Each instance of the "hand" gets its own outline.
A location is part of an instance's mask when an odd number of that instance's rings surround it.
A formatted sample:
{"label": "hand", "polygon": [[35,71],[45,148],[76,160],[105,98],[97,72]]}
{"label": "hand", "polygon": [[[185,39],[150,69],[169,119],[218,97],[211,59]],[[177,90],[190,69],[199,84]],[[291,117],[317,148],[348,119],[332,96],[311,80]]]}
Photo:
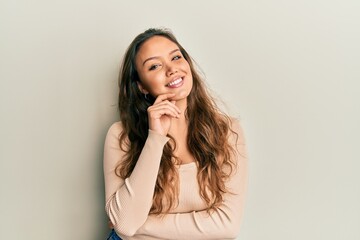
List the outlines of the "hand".
{"label": "hand", "polygon": [[113,230],[114,226],[110,220],[108,220],[108,226],[111,230],[112,228]]}
{"label": "hand", "polygon": [[172,118],[179,118],[181,112],[179,108],[175,105],[175,101],[168,100],[175,96],[175,94],[170,93],[172,94],[163,94],[158,96],[155,101],[154,104],[147,109],[149,122],[149,129],[150,129],[162,135],[166,136],[170,128],[171,124]]}

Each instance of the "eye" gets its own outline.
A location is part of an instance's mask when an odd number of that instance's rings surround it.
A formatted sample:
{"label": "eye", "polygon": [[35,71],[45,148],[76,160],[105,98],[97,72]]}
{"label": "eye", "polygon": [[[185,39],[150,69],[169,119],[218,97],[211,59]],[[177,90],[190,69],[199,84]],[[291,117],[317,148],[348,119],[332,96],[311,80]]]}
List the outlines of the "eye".
{"label": "eye", "polygon": [[172,58],[174,59],[171,60],[178,60],[182,58],[182,56],[180,55],[178,55]]}
{"label": "eye", "polygon": [[154,64],[150,66],[149,70],[151,71],[156,69],[161,65],[159,64]]}

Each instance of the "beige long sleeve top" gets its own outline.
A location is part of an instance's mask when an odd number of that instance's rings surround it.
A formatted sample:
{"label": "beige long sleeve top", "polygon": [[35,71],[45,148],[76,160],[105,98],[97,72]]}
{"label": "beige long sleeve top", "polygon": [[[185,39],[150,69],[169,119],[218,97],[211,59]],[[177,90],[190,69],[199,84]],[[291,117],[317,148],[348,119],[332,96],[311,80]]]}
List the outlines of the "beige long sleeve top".
{"label": "beige long sleeve top", "polygon": [[169,138],[150,130],[148,136],[137,163],[130,177],[125,179],[118,178],[115,173],[115,166],[123,159],[124,153],[119,146],[119,135],[122,131],[121,122],[116,122],[110,127],[106,137],[104,149],[104,173],[105,179],[106,211],[117,233],[123,240],[188,239],[194,240],[199,239],[235,239],[238,234],[242,217],[247,183],[247,154],[243,131],[238,121],[233,121],[232,129],[238,134],[238,140],[233,133],[229,140],[237,150],[233,157],[238,166],[225,184],[231,193],[225,193],[223,204],[209,214],[206,210],[207,206],[200,196],[197,178],[197,166],[195,162],[178,166],[180,186],[178,206],[163,217],[149,215],[156,181],[162,154],[163,148]]}

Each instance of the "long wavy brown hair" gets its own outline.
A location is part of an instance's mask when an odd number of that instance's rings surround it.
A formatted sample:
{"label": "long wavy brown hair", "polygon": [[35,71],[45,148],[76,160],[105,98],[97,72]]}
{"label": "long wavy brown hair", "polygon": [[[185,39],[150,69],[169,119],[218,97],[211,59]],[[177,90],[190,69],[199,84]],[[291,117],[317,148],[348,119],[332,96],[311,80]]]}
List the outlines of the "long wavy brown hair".
{"label": "long wavy brown hair", "polygon": [[[188,104],[185,114],[189,129],[187,139],[188,148],[194,157],[198,165],[198,172],[197,177],[200,189],[200,195],[207,204],[209,210],[214,209],[223,202],[223,194],[228,192],[224,183],[232,172],[235,163],[231,160],[231,154],[234,149],[228,141],[229,134],[234,133],[231,129],[231,119],[218,108],[214,100],[207,91],[203,81],[195,69],[192,58],[180,44],[172,33],[166,29],[157,29],[151,28],[140,34],[135,38],[126,51],[121,67],[119,79],[119,93],[118,106],[123,130],[119,137],[121,149],[126,152],[125,158],[117,165],[116,174],[123,179],[130,176],[137,162],[148,135],[148,123],[147,108],[154,103],[155,98],[151,96],[145,97],[140,91],[137,84],[140,80],[135,63],[136,56],[140,48],[145,41],[154,36],[163,36],[175,43],[190,66],[193,79],[193,87],[187,99]],[[170,139],[164,147],[154,193],[153,202],[150,213],[157,214],[167,213],[178,204],[179,187],[176,157],[173,153],[176,144],[174,138],[168,135]]]}

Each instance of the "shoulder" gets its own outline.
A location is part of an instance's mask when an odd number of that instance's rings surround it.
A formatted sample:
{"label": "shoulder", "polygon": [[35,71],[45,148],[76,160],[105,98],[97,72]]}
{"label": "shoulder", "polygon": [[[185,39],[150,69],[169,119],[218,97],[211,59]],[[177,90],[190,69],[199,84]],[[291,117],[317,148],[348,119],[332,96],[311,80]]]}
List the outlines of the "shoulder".
{"label": "shoulder", "polygon": [[106,135],[105,144],[107,145],[114,146],[112,147],[117,146],[119,145],[120,137],[120,136],[123,131],[123,126],[121,122],[122,121],[118,121],[118,122],[113,123],[109,128]]}
{"label": "shoulder", "polygon": [[240,119],[234,117],[230,117],[230,135],[233,140],[239,144],[245,144],[245,140],[244,131],[242,125],[242,123]]}
{"label": "shoulder", "polygon": [[110,135],[108,134],[113,135],[118,135],[123,131],[123,127],[121,121],[117,121],[119,122],[114,122],[109,128],[107,134]]}

